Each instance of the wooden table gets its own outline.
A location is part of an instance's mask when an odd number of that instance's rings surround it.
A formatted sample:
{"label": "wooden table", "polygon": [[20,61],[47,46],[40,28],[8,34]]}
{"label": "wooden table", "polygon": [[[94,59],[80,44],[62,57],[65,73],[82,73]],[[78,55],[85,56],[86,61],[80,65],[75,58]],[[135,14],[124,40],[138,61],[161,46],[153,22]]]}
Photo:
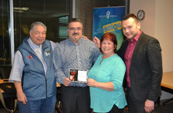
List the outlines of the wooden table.
{"label": "wooden table", "polygon": [[167,73],[163,73],[163,75],[161,85],[163,87],[169,88],[169,89],[173,90],[173,72],[165,72]]}
{"label": "wooden table", "polygon": [[[6,83],[11,83],[7,80],[9,79],[0,79],[0,84],[3,83],[8,82]],[[0,87],[0,92],[4,93],[4,92]]]}
{"label": "wooden table", "polygon": [[[173,94],[173,72],[166,72],[164,73],[163,74],[163,75],[161,83],[162,90],[163,90],[172,94]],[[164,105],[169,102],[173,100],[173,98],[172,98],[168,100],[164,102],[163,101],[163,105]]]}

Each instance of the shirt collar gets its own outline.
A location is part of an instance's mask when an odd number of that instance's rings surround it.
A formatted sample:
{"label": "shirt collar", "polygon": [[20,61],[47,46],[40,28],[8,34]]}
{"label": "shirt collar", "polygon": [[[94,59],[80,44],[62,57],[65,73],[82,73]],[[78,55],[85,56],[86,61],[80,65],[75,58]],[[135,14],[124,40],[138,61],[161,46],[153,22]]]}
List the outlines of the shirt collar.
{"label": "shirt collar", "polygon": [[31,39],[30,37],[28,40],[27,40],[29,44],[32,48],[33,49],[41,49],[42,45],[42,44],[38,46],[38,45],[35,44]]}
{"label": "shirt collar", "polygon": [[127,40],[130,42],[136,41],[137,42],[142,32],[141,29],[140,31],[132,40],[132,41],[129,39]]}
{"label": "shirt collar", "polygon": [[78,45],[76,45],[73,41],[68,38],[69,42],[77,46],[81,44],[83,39],[83,37],[80,37],[82,38],[78,41]]}

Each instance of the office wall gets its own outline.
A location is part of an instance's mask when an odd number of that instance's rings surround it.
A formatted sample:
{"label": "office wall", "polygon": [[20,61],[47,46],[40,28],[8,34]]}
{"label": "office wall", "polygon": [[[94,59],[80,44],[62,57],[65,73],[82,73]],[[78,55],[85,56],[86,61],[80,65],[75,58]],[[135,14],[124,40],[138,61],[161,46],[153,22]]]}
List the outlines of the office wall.
{"label": "office wall", "polygon": [[166,72],[173,71],[173,52],[172,48],[173,38],[173,20],[173,0],[156,0],[156,4],[155,23],[155,35],[160,41],[162,47],[163,63],[163,71]]}
{"label": "office wall", "polygon": [[[163,68],[163,72],[168,72],[173,71],[173,59],[172,61],[173,56],[172,47],[173,37],[172,33],[173,19],[173,0],[130,0],[130,13],[138,14],[137,13],[137,11],[141,9],[144,10],[146,15],[144,20],[142,21],[141,22],[142,27],[141,29],[146,33],[152,36],[153,36],[159,40],[161,45],[162,51]],[[162,95],[161,99],[166,99],[172,97],[173,97],[172,95],[163,91],[162,90]]]}
{"label": "office wall", "polygon": [[172,16],[173,10],[173,0],[131,0],[130,3],[130,12],[136,14],[138,10],[142,9],[144,10],[146,15],[144,20],[142,21],[141,22],[142,27],[141,29],[146,33],[152,36],[153,36],[159,40],[162,48],[163,64],[163,72],[166,72],[173,71],[173,63],[172,59],[173,57],[173,53],[171,49],[171,42],[173,42],[172,30],[173,22],[172,23],[173,18],[173,14]]}
{"label": "office wall", "polygon": [[75,0],[75,14],[74,14],[76,18],[78,18],[82,21],[84,26],[83,30],[83,34],[89,38],[90,39],[92,39],[92,21],[93,17],[92,19],[93,11],[93,0]]}

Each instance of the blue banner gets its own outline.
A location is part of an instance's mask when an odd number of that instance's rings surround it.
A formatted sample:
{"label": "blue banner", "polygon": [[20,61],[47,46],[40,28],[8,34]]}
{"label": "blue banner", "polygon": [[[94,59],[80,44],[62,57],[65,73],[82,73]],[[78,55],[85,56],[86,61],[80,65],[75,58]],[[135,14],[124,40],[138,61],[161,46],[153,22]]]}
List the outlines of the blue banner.
{"label": "blue banner", "polygon": [[123,37],[122,28],[121,24],[122,18],[125,14],[125,7],[109,7],[105,8],[94,8],[93,13],[93,39],[95,36],[98,37],[100,39],[102,35],[108,32],[111,32],[115,34],[117,38],[118,44],[117,49],[119,49],[123,41]]}

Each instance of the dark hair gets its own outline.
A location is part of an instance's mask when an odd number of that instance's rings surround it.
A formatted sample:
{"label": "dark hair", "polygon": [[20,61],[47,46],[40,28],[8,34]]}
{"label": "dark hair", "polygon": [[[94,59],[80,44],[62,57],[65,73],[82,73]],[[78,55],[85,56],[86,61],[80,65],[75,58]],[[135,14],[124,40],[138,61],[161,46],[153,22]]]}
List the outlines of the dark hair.
{"label": "dark hair", "polygon": [[74,22],[78,22],[82,23],[80,19],[78,18],[72,18],[69,22],[69,23]]}
{"label": "dark hair", "polygon": [[124,20],[126,20],[130,18],[133,18],[138,24],[139,21],[137,17],[137,16],[132,13],[126,15],[122,18],[122,22]]}
{"label": "dark hair", "polygon": [[[104,39],[105,40],[109,40],[113,42],[114,46],[115,46],[114,53],[117,53],[117,42],[116,35],[114,33],[108,32],[110,33],[106,33],[101,37],[100,44],[101,45]],[[103,53],[101,49],[101,47],[100,47],[100,51]]]}
{"label": "dark hair", "polygon": [[72,18],[69,22],[68,25],[72,22],[78,22],[82,24],[83,27],[83,24],[80,19],[76,18]]}

